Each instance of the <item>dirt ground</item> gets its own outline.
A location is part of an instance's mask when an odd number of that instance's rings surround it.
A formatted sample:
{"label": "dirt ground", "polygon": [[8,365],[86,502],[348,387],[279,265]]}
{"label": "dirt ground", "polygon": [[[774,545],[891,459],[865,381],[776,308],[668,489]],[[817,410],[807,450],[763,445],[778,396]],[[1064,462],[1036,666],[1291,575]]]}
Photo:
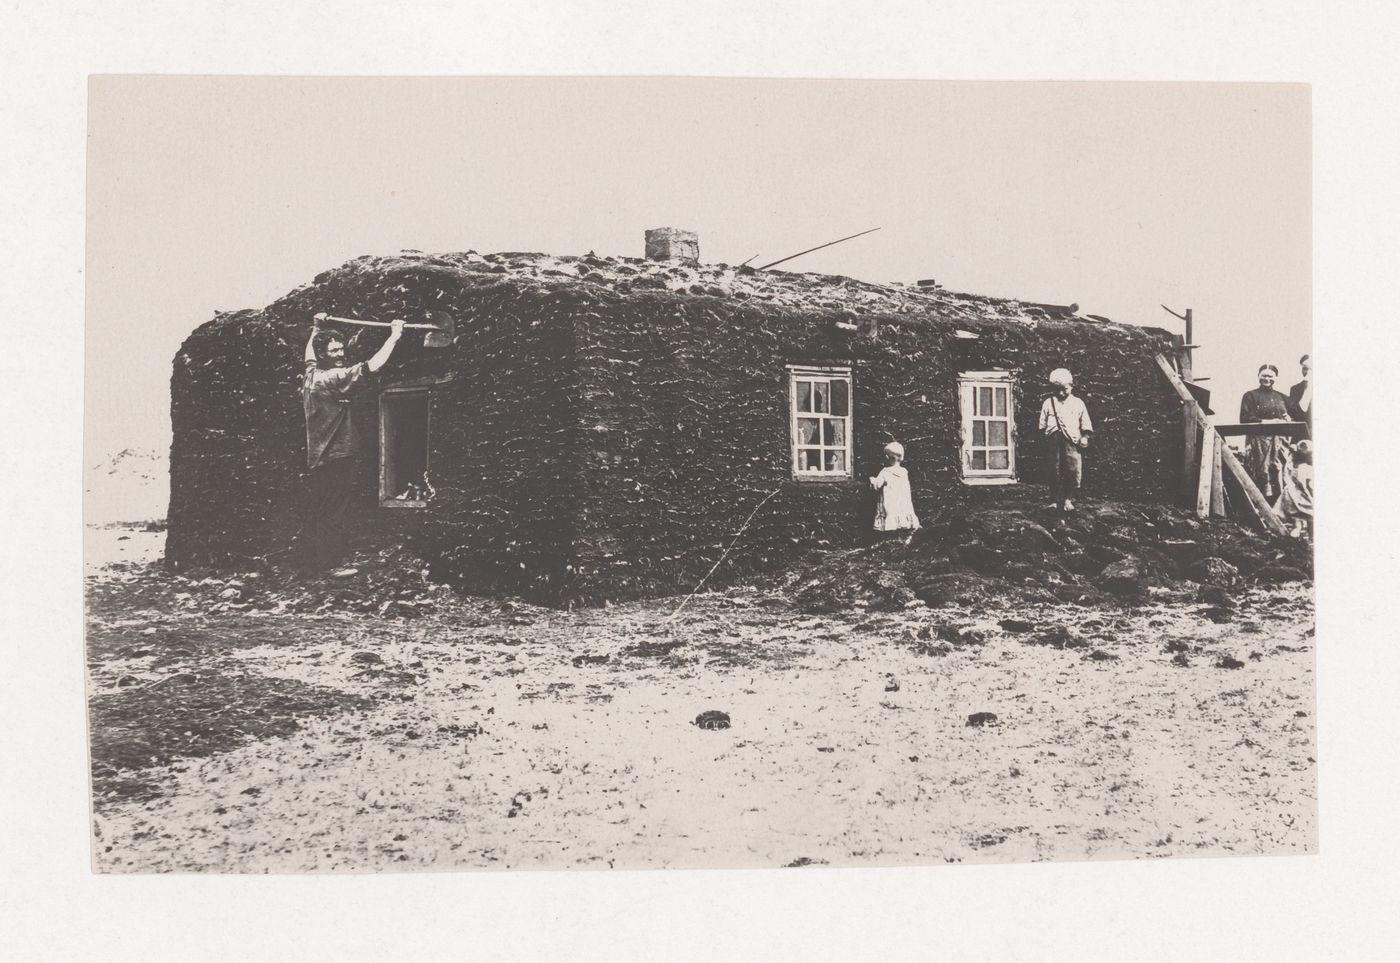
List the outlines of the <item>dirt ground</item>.
{"label": "dirt ground", "polygon": [[[1177,600],[1091,609],[1062,603],[929,607],[915,600],[901,611],[806,614],[774,590],[738,588],[698,595],[670,622],[680,598],[570,612],[445,594],[427,615],[377,619],[338,611],[216,610],[191,602],[187,581],[142,566],[146,541],[134,557],[88,577],[90,705],[93,741],[95,866],[101,871],[288,872],[485,868],[837,866],[1311,852],[1317,847],[1311,586],[1301,583],[1241,590],[1229,621],[1211,618],[1212,608]],[[726,713],[728,728],[696,725],[705,712]]]}

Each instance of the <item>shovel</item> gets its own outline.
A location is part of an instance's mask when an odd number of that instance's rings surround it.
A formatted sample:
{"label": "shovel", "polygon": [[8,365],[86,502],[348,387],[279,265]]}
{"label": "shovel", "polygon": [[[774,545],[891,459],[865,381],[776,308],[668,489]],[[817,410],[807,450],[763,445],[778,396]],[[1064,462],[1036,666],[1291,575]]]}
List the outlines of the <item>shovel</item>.
{"label": "shovel", "polygon": [[[436,348],[449,347],[454,343],[455,333],[455,320],[445,312],[436,311],[429,314],[435,324],[406,323],[403,328],[428,331],[422,344],[427,348]],[[319,321],[326,321],[363,326],[388,328],[392,326],[389,322],[368,321],[334,316],[319,312],[315,317]]]}

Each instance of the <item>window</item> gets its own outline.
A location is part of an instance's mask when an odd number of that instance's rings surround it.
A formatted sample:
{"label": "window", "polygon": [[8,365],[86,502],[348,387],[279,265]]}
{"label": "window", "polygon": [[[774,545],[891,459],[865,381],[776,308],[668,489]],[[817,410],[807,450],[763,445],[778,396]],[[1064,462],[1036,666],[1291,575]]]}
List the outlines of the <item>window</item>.
{"label": "window", "polygon": [[385,390],[380,398],[379,448],[380,452],[379,495],[381,507],[404,508],[418,508],[426,506],[433,493],[428,474],[430,396],[425,390]]}
{"label": "window", "polygon": [[851,369],[847,367],[789,367],[791,430],[794,475],[800,479],[848,479],[852,477],[851,454]]}
{"label": "window", "polygon": [[1014,401],[1014,378],[1010,371],[965,372],[959,376],[959,398],[962,426],[962,475],[964,482],[971,484],[1004,484],[1016,481]]}

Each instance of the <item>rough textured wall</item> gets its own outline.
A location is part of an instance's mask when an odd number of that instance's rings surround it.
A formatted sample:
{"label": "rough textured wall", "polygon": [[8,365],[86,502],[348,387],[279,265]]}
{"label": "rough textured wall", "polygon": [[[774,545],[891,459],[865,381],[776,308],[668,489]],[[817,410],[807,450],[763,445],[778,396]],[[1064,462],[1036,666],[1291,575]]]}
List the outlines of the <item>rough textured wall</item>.
{"label": "rough textured wall", "polygon": [[[311,316],[318,311],[359,318],[423,320],[427,310],[444,310],[459,320],[457,342],[452,349],[424,350],[421,335],[407,334],[388,366],[357,397],[351,410],[363,446],[348,531],[352,548],[406,544],[433,560],[438,577],[552,599],[568,571],[576,471],[572,323],[559,309],[559,298],[537,285],[523,290],[491,273],[468,274],[440,265],[391,258],[360,260],[321,276],[262,311],[222,315],[194,332],[177,355],[172,383],[172,493],[166,561],[177,567],[195,564],[228,565],[288,556],[304,510],[305,437],[300,395],[301,360]],[[431,382],[430,474],[438,496],[424,509],[378,507],[378,400],[381,387]],[[370,329],[348,351],[354,361],[367,357],[383,342],[384,332]]]}
{"label": "rough textured wall", "polygon": [[297,379],[300,350],[289,345],[262,312],[244,311],[222,314],[194,331],[174,358],[171,386],[172,446],[170,456],[171,493],[165,559],[172,566],[237,564],[266,554],[284,531],[295,524],[297,480],[305,459],[304,428]]}
{"label": "rough textured wall", "polygon": [[[453,349],[429,351],[411,334],[378,380],[379,386],[434,379],[430,470],[439,495],[427,509],[383,509],[377,505],[377,391],[366,392],[353,409],[365,446],[350,528],[353,545],[375,548],[406,544],[430,560],[438,576],[474,589],[502,589],[552,601],[592,601],[688,590],[710,569],[748,514],[771,493],[718,577],[790,564],[801,552],[856,543],[869,528],[875,501],[864,480],[880,468],[880,448],[892,437],[906,443],[918,510],[928,520],[968,500],[997,498],[997,489],[964,487],[959,480],[958,371],[1017,368],[1018,465],[1024,482],[1048,483],[1050,463],[1035,426],[1045,372],[1071,366],[1100,429],[1085,472],[1089,493],[1128,499],[1170,499],[1179,471],[1177,401],[1150,358],[1167,337],[1158,331],[1064,319],[1019,302],[875,289],[892,307],[844,307],[837,297],[873,297],[866,284],[774,274],[784,301],[769,299],[751,272],[734,274],[732,289],[698,286],[641,265],[589,258],[535,265],[537,273],[520,277],[515,264],[527,255],[361,258],[317,278],[262,311],[223,314],[191,334],[176,359],[172,381],[172,492],[167,557],[173,566],[238,564],[287,552],[302,512],[305,454],[299,387],[302,353],[311,315],[318,311],[378,320],[444,310],[459,321]],[[851,364],[854,369],[854,482],[797,482],[791,477],[787,364]],[[366,358],[384,337],[372,330],[350,352]],[[821,294],[819,307],[799,303],[804,282]],[[979,333],[977,341],[954,338],[955,327]]]}
{"label": "rough textured wall", "polygon": [[[883,444],[894,438],[906,444],[917,509],[928,519],[967,500],[995,499],[997,489],[965,487],[960,480],[960,425],[956,380],[960,371],[1017,368],[1018,465],[1022,481],[1048,483],[1053,467],[1036,428],[1044,375],[1060,364],[1074,368],[1100,432],[1087,468],[1086,488],[1093,494],[1130,499],[1164,498],[1176,477],[1176,401],[1150,359],[1165,334],[1080,322],[940,321],[937,317],[793,310],[763,303],[635,292],[629,296],[578,294],[582,435],[588,439],[577,538],[578,598],[585,601],[688,590],[707,573],[753,509],[767,498],[728,558],[720,577],[783,566],[811,549],[857,544],[871,525],[875,501],[865,479],[879,471]],[[791,470],[787,369],[789,364],[852,365],[854,480],[847,482],[794,480]],[[957,339],[955,327],[978,333],[977,340]],[[837,326],[859,320],[859,333]]]}
{"label": "rough textured wall", "polygon": [[1085,456],[1084,486],[1088,494],[1130,501],[1173,501],[1179,486],[1181,453],[1180,402],[1152,359],[1153,352],[1168,350],[1170,339],[1166,332],[1081,322],[1049,321],[1032,326],[1001,324],[967,326],[980,335],[976,340],[958,340],[952,345],[960,370],[1018,369],[1017,392],[1018,469],[1023,482],[1050,484],[1054,473],[1052,448],[1038,438],[1038,411],[1049,390],[1044,378],[1056,367],[1066,367],[1074,374],[1075,392],[1085,401],[1097,431]]}
{"label": "rough textured wall", "polygon": [[431,561],[435,576],[473,590],[502,590],[553,603],[567,591],[572,571],[573,521],[576,515],[579,441],[574,414],[578,392],[571,323],[556,297],[547,292],[519,291],[505,284],[491,289],[467,289],[453,308],[471,319],[471,334],[459,336],[452,384],[439,390],[431,423],[432,477],[438,495],[425,509],[379,510],[380,534],[391,540],[398,515],[412,515],[416,526],[406,544]]}

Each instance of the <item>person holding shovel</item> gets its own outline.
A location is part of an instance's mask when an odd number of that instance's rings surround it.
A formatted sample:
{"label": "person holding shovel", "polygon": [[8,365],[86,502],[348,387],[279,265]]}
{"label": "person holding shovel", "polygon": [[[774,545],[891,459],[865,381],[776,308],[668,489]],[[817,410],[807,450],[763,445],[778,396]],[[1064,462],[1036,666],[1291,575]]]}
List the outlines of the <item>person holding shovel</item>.
{"label": "person holding shovel", "polygon": [[401,338],[405,322],[397,319],[391,323],[389,337],[374,355],[366,361],[348,366],[344,338],[337,330],[320,328],[323,315],[314,316],[312,331],[305,348],[302,394],[306,422],[309,477],[306,523],[303,529],[302,565],[309,572],[325,570],[339,563],[344,549],[344,522],[351,495],[359,445],[350,410],[350,392],[386,365]]}
{"label": "person holding shovel", "polygon": [[1055,445],[1057,482],[1056,489],[1056,507],[1063,512],[1074,511],[1074,506],[1070,496],[1078,493],[1082,480],[1082,451],[1087,448],[1093,431],[1093,426],[1084,402],[1072,393],[1073,383],[1072,375],[1067,369],[1059,368],[1051,372],[1048,378],[1052,391],[1042,405],[1039,422],[1040,430]]}

